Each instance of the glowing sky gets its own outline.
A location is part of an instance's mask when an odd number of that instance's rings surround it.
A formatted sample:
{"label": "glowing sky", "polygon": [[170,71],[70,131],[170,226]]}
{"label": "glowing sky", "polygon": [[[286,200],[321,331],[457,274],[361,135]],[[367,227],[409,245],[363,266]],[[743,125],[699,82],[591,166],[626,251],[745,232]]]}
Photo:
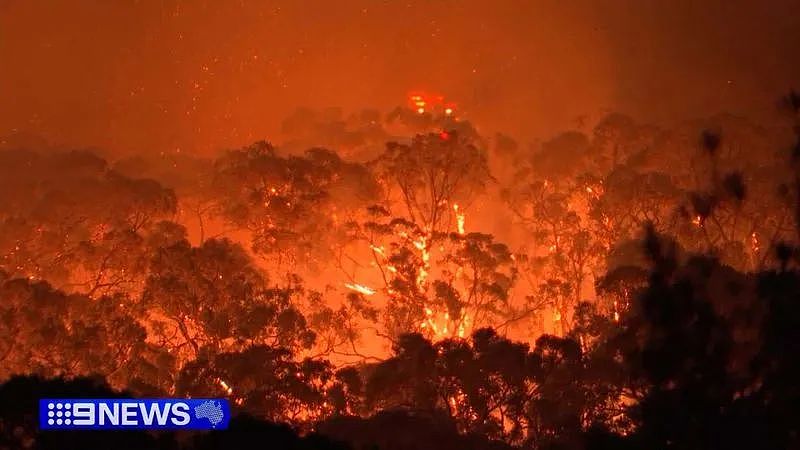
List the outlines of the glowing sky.
{"label": "glowing sky", "polygon": [[580,125],[611,109],[633,114],[644,120],[667,121],[724,111],[758,115],[770,110],[777,96],[800,83],[800,65],[796,56],[800,42],[800,2],[785,0],[755,2],[734,0],[642,2],[637,0],[600,1],[354,0],[320,1],[206,1],[152,0],[132,1],[0,0],[0,136],[30,132],[56,144],[104,147],[128,151],[206,151],[245,144],[264,137],[279,141],[280,121],[298,106],[387,109],[403,103],[412,90],[438,91],[459,104],[460,111],[488,131],[503,130],[529,140]]}

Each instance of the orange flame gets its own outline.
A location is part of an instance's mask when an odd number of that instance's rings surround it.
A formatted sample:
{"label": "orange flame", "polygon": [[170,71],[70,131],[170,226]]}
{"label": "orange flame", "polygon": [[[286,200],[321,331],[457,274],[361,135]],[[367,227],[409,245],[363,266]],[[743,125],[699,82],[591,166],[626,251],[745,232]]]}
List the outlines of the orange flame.
{"label": "orange flame", "polygon": [[359,284],[353,283],[345,283],[344,286],[349,289],[362,294],[369,296],[373,295],[376,291],[370,287]]}
{"label": "orange flame", "polygon": [[458,234],[462,235],[465,234],[465,215],[463,212],[459,212],[459,205],[454,203],[453,208],[456,216],[457,224],[457,228]]}

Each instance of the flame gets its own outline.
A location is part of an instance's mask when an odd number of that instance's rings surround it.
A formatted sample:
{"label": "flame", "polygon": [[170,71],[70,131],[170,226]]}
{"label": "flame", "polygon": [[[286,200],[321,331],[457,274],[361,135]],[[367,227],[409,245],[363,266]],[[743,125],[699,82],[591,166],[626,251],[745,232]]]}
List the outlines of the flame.
{"label": "flame", "polygon": [[216,380],[219,386],[229,395],[233,394],[233,390],[232,388],[228,383],[223,380],[218,378],[217,380]]}
{"label": "flame", "polygon": [[751,237],[751,248],[754,253],[758,253],[760,249],[760,242],[756,233],[757,232],[752,232]]}
{"label": "flame", "polygon": [[369,296],[375,294],[375,290],[369,287],[360,284],[352,283],[345,283],[344,286],[349,289],[360,293]]}
{"label": "flame", "polygon": [[423,289],[428,276],[428,273],[430,257],[427,246],[427,238],[423,236],[413,242],[414,247],[418,249],[421,253],[420,256],[422,260],[423,264],[420,268],[416,278],[416,283],[419,288]]}
{"label": "flame", "polygon": [[413,241],[413,245],[419,250],[424,250],[425,248],[426,241],[425,237],[422,237],[417,240]]}
{"label": "flame", "polygon": [[[450,335],[451,331],[456,336],[460,338],[464,338],[468,330],[470,319],[469,315],[464,310],[458,320],[452,320],[448,312],[441,313],[428,306],[424,306],[425,317],[419,326],[421,330],[429,331],[433,339],[437,340],[454,337]],[[452,328],[448,325],[453,324]]]}
{"label": "flame", "polygon": [[459,212],[459,205],[454,203],[453,208],[456,216],[457,222],[457,228],[458,234],[463,235],[465,234],[465,215],[463,212]]}
{"label": "flame", "polygon": [[421,267],[417,275],[416,280],[415,280],[418,287],[423,288],[426,281],[427,280],[428,272],[424,267]]}
{"label": "flame", "polygon": [[370,248],[376,253],[380,255],[385,257],[385,251],[383,247],[384,246],[380,246],[370,245]]}
{"label": "flame", "polygon": [[692,223],[696,226],[698,227],[702,227],[702,218],[699,214],[692,219]]}
{"label": "flame", "polygon": [[435,95],[418,92],[408,95],[408,107],[420,114],[430,111],[436,113],[440,112],[447,116],[452,116],[455,112],[456,107],[455,103],[445,100],[445,97],[441,95]]}
{"label": "flame", "polygon": [[465,314],[464,315],[464,316],[460,322],[458,327],[458,331],[457,333],[459,338],[463,338],[465,337],[466,329],[467,326],[469,321],[469,315]]}
{"label": "flame", "polygon": [[418,112],[420,108],[421,109],[422,109],[424,113],[424,107],[426,106],[426,102],[422,96],[420,95],[413,95],[409,97],[409,99],[410,103],[418,108]]}

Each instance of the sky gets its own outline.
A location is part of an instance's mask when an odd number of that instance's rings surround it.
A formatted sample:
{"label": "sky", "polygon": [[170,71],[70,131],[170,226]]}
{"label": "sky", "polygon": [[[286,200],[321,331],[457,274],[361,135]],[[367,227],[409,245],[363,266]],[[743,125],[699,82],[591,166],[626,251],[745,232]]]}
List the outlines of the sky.
{"label": "sky", "polygon": [[183,151],[204,154],[265,139],[280,142],[280,122],[298,107],[385,110],[404,104],[410,92],[421,91],[443,95],[483,132],[503,131],[526,141],[545,139],[563,130],[585,127],[609,110],[627,113],[642,121],[665,123],[724,112],[756,117],[771,113],[779,96],[800,85],[800,2],[794,0],[752,1],[730,0],[611,1],[503,0],[344,0],[230,1],[130,0],[0,0],[0,138],[6,142],[42,139],[54,146],[97,147],[123,152]]}

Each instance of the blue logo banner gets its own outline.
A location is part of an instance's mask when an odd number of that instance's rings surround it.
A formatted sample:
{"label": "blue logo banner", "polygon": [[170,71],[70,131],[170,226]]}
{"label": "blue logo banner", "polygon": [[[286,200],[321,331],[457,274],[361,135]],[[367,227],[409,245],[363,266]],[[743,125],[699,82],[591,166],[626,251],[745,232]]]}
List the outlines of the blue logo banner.
{"label": "blue logo banner", "polygon": [[39,404],[39,424],[41,430],[94,430],[98,429],[113,430],[153,429],[172,430],[222,430],[227,428],[230,418],[230,408],[227,399],[165,399],[40,399]]}

